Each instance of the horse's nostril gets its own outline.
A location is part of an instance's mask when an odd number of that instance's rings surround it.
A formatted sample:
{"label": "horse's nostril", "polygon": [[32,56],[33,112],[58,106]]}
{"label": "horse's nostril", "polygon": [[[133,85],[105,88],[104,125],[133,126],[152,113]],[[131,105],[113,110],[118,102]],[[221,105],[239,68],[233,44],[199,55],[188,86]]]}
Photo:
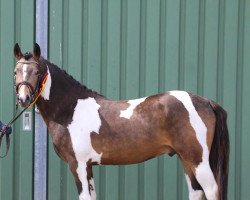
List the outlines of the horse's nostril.
{"label": "horse's nostril", "polygon": [[26,101],[30,101],[30,96],[28,95],[26,95]]}

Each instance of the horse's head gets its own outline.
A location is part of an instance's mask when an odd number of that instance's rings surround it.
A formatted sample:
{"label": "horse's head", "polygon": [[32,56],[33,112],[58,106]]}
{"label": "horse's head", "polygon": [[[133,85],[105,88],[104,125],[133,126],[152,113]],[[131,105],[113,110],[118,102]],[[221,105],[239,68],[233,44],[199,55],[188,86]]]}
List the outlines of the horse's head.
{"label": "horse's head", "polygon": [[33,53],[27,52],[24,54],[22,54],[21,50],[18,44],[17,43],[14,47],[14,54],[17,60],[17,61],[14,72],[14,81],[16,92],[17,98],[19,103],[22,107],[26,107],[30,105],[34,100],[38,94],[39,93],[42,76],[44,74],[43,71],[39,65],[39,60],[41,52],[38,44],[35,44],[34,48]]}

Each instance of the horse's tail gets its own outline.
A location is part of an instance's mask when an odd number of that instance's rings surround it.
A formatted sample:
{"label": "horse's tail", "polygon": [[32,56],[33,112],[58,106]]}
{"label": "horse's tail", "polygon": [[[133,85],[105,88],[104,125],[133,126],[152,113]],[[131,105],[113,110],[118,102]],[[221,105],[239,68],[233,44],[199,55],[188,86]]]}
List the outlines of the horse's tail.
{"label": "horse's tail", "polygon": [[215,114],[216,118],[215,131],[209,158],[210,165],[218,185],[218,192],[219,200],[226,200],[227,198],[228,177],[229,167],[229,137],[227,125],[227,114],[225,110],[219,105],[213,101],[210,101],[210,104]]}

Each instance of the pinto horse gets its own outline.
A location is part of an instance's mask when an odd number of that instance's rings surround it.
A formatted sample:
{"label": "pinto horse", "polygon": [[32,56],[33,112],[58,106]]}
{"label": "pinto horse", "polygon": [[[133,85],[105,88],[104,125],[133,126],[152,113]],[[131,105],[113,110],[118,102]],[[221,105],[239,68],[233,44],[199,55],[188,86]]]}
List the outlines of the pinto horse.
{"label": "pinto horse", "polygon": [[189,190],[189,199],[195,200],[205,198],[209,200],[227,200],[228,165],[229,159],[229,139],[226,121],[227,114],[217,103],[194,94],[183,91],[173,91],[133,100],[125,100],[117,101],[108,99],[82,85],[58,67],[42,57],[39,45],[35,44],[33,53],[22,53],[17,43],[14,48],[14,54],[17,60],[15,68],[15,84],[18,103],[23,107],[28,107],[35,102],[47,126],[52,139],[54,148],[59,157],[67,163],[74,177],[80,200],[96,199],[92,168],[93,165],[119,165],[139,163],[163,154],[178,155],[183,165]]}

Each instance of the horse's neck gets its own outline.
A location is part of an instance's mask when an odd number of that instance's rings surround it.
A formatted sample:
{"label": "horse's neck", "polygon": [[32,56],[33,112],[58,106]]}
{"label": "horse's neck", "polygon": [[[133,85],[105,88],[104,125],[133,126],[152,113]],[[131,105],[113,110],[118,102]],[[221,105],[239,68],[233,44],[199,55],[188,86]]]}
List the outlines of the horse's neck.
{"label": "horse's neck", "polygon": [[85,99],[90,97],[95,98],[102,98],[100,95],[84,86],[83,86],[71,77],[64,72],[60,70],[56,67],[49,67],[49,76],[47,81],[51,80],[51,84],[46,84],[45,89],[49,95],[47,93],[47,100],[43,93],[41,97],[37,100],[37,105],[46,123],[50,121],[55,121],[61,124],[67,124],[70,122],[73,112],[75,106],[76,106],[78,99]]}

